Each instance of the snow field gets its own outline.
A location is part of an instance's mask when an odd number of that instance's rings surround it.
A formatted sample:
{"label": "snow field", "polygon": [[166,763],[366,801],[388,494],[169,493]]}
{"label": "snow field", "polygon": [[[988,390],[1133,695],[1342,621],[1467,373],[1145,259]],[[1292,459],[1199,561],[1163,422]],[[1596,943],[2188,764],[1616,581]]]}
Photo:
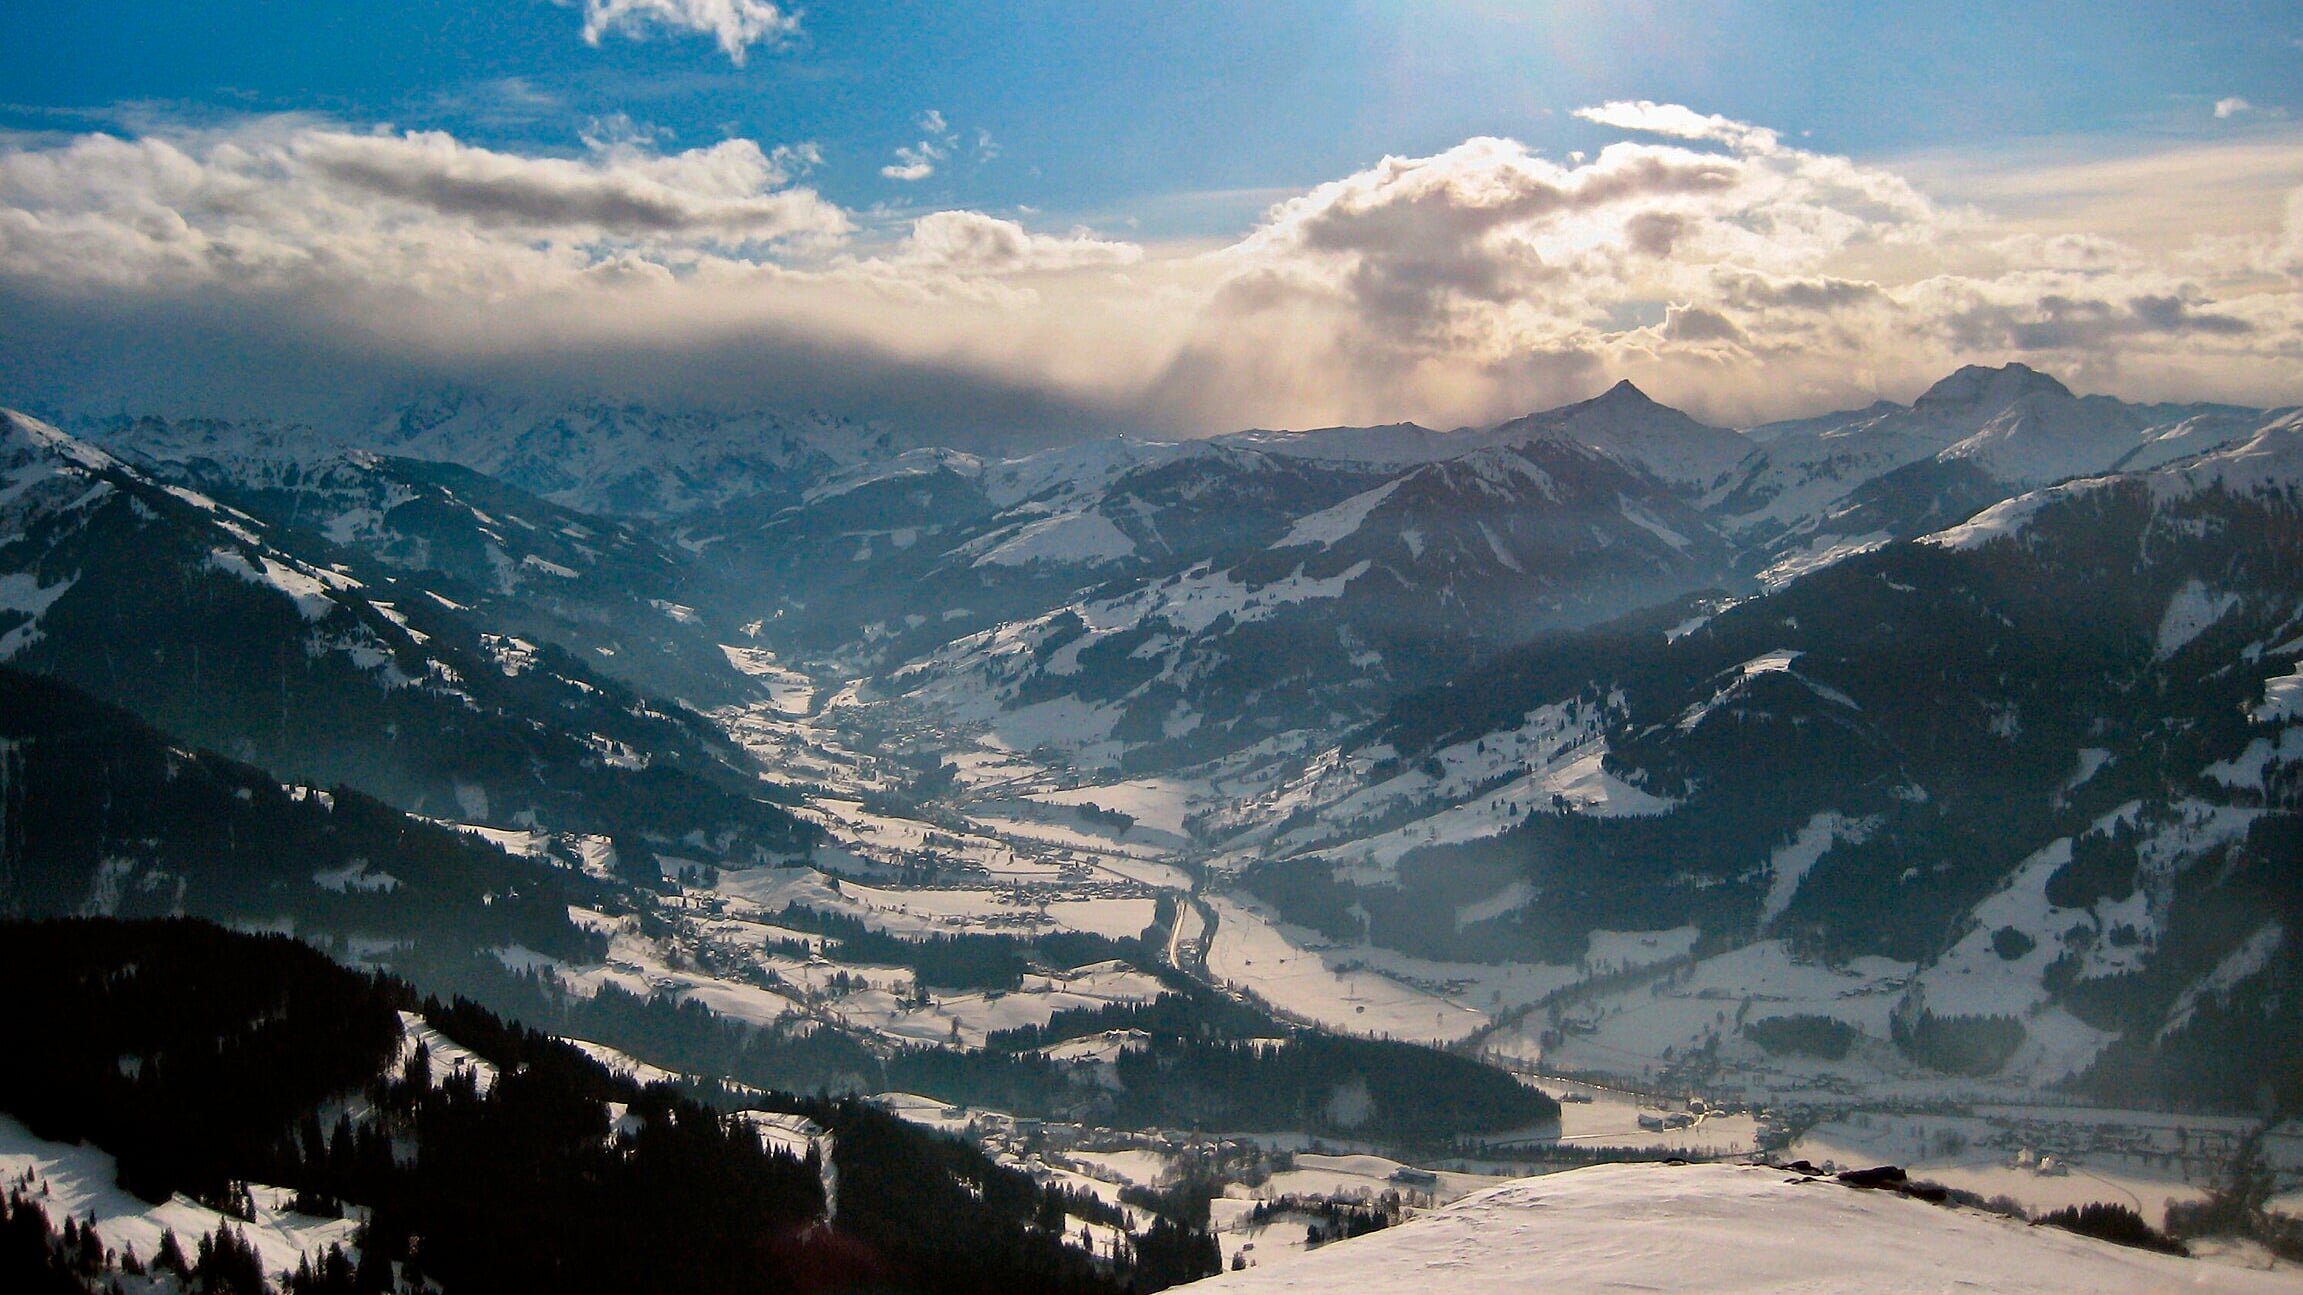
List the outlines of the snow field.
{"label": "snow field", "polygon": [[398,1074],[413,1057],[419,1044],[427,1049],[431,1082],[437,1086],[458,1075],[470,1074],[477,1092],[485,1096],[493,1086],[498,1074],[494,1065],[441,1034],[420,1015],[403,1010],[398,1013],[403,1031],[399,1054],[393,1063],[393,1073]]}
{"label": "snow field", "polygon": [[1773,593],[1806,576],[1842,561],[1885,547],[1894,537],[1884,532],[1870,532],[1854,536],[1827,534],[1818,536],[1806,545],[1785,555],[1759,573],[1758,580],[1766,592]]}
{"label": "snow field", "polygon": [[883,990],[865,990],[831,1001],[822,1010],[844,1025],[868,1029],[885,1037],[917,1044],[981,1048],[991,1033],[1031,1026],[1044,1026],[1057,1012],[1097,1008],[1116,1003],[1142,1003],[1154,1000],[1165,989],[1155,977],[1106,964],[1051,976],[1029,975],[1016,993],[982,992],[937,995],[924,1006]]}
{"label": "snow field", "polygon": [[1091,803],[1104,809],[1120,811],[1133,817],[1139,825],[1180,837],[1186,836],[1184,821],[1196,801],[1208,798],[1209,792],[1203,783],[1173,778],[1143,778],[1034,794],[1029,798],[1049,804],[1075,806]]}
{"label": "snow field", "polygon": [[760,680],[769,691],[768,707],[779,715],[805,716],[813,709],[818,689],[810,677],[780,665],[773,652],[761,648],[722,644],[720,649],[732,667],[750,677]]}
{"label": "snow field", "polygon": [[[1535,1015],[1485,1039],[1485,1048],[1499,1055],[1572,1073],[1615,1076],[1635,1082],[1667,1067],[1672,1060],[1718,1036],[1721,1057],[1770,1083],[1805,1084],[1820,1074],[1881,1078],[1859,1049],[1845,1063],[1773,1058],[1739,1034],[1738,1023],[1790,1015],[1821,1015],[1844,1021],[1874,1040],[1883,1040],[1910,966],[1884,959],[1860,959],[1841,970],[1795,959],[1781,940],[1765,940],[1703,960],[1660,981],[1642,979],[1598,995],[1578,998],[1561,1007],[1561,1041],[1546,1049],[1538,1037],[1550,1024],[1548,1015]],[[1657,965],[1692,948],[1692,944],[1662,944],[1663,933],[1634,933],[1634,945],[1619,938],[1593,942],[1592,962],[1621,969]]]}
{"label": "snow field", "polygon": [[560,1036],[562,1041],[576,1048],[612,1074],[627,1078],[643,1086],[659,1083],[679,1083],[690,1077],[684,1073],[668,1070],[637,1058],[610,1046],[578,1038]]}
{"label": "snow field", "polygon": [[963,546],[958,553],[978,552],[971,565],[1017,567],[1037,564],[1091,566],[1122,560],[1135,552],[1135,544],[1099,511],[1063,512]]}
{"label": "snow field", "polygon": [[1451,1043],[1487,1025],[1486,1014],[1371,971],[1338,969],[1329,962],[1348,959],[1300,945],[1269,918],[1236,897],[1218,896],[1206,900],[1218,920],[1207,955],[1207,970],[1221,982],[1245,989],[1280,1011],[1343,1033],[1430,1043]]}
{"label": "snow field", "polygon": [[2179,1289],[2211,1289],[2236,1295],[2297,1290],[2295,1274],[2254,1272],[2127,1249],[2064,1232],[1821,1181],[1788,1181],[1785,1172],[1757,1166],[1602,1165],[1507,1184],[1369,1236],[1333,1244],[1289,1263],[1222,1274],[1199,1283],[1213,1290],[1349,1292],[1377,1295],[1445,1289],[1453,1295],[1516,1295],[1523,1291],[1810,1292],[1821,1295],[1899,1295],[1922,1290],[1982,1289],[2014,1295],[2154,1295]]}
{"label": "snow field", "polygon": [[84,1221],[92,1213],[105,1247],[123,1250],[132,1245],[138,1257],[147,1263],[157,1255],[164,1232],[173,1230],[188,1257],[199,1239],[225,1224],[242,1233],[258,1251],[268,1275],[295,1270],[300,1256],[321,1253],[334,1243],[353,1253],[352,1236],[361,1224],[356,1206],[342,1219],[318,1219],[285,1211],[291,1193],[279,1187],[249,1184],[256,1216],[252,1223],[230,1218],[178,1194],[155,1207],[117,1187],[114,1157],[90,1146],[52,1142],[38,1138],[13,1118],[0,1113],[0,1178],[13,1181],[29,1170],[37,1181],[31,1197],[47,1213],[51,1227],[61,1228],[67,1216]]}
{"label": "snow field", "polygon": [[[2206,1186],[2185,1179],[2180,1156],[2170,1167],[2148,1153],[2099,1150],[2070,1153],[2057,1150],[2103,1139],[2102,1126],[2047,1108],[2022,1121],[1979,1114],[1964,1117],[1921,1113],[1861,1112],[1817,1124],[1782,1153],[1783,1158],[1849,1167],[1893,1162],[1917,1177],[1988,1197],[2007,1196],[2035,1214],[2098,1201],[2128,1205],[2156,1227],[2170,1202],[2201,1199]],[[2146,1132],[2139,1142],[2176,1149],[2171,1129],[2160,1129],[2156,1138]],[[2191,1162],[2198,1178],[2211,1177],[2206,1153]],[[2097,1112],[2117,1120],[2163,1118],[2140,1113]],[[2013,1152],[2002,1144],[2018,1126],[2026,1132]],[[2042,1155],[2056,1162],[2044,1171],[2038,1166]],[[2022,1164],[2021,1150],[2034,1153]]]}

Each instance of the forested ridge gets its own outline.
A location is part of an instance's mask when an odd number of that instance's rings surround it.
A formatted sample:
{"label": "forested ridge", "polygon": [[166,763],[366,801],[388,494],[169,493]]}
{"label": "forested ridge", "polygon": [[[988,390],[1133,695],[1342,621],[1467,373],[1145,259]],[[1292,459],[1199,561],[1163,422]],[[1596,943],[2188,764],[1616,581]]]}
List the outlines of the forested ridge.
{"label": "forested ridge", "polygon": [[[0,1070],[0,1108],[46,1139],[89,1141],[117,1158],[122,1186],[154,1202],[180,1191],[231,1213],[254,1181],[294,1190],[299,1211],[363,1211],[356,1256],[315,1256],[309,1272],[264,1275],[303,1292],[365,1292],[435,1281],[448,1291],[715,1292],[874,1289],[933,1292],[1116,1291],[1188,1277],[1157,1252],[1177,1230],[1167,1223],[1132,1273],[1064,1246],[1066,1199],[961,1143],[913,1128],[856,1099],[749,1093],[746,1106],[807,1116],[831,1136],[842,1192],[828,1220],[819,1163],[766,1149],[750,1127],[690,1095],[613,1076],[571,1046],[462,1001],[425,1000],[401,980],[349,971],[287,937],[236,934],[200,921],[73,919],[0,924],[0,968],[13,990],[0,1004],[0,1034],[16,1042],[16,1060]],[[62,1277],[99,1291],[112,1270],[57,1269],[57,1223],[11,1207],[7,1285],[35,1290]],[[414,1012],[495,1067],[491,1083],[466,1070],[438,1077],[422,1049],[404,1055],[400,1012]],[[227,1290],[230,1264],[212,1259],[181,1282],[185,1290]]]}

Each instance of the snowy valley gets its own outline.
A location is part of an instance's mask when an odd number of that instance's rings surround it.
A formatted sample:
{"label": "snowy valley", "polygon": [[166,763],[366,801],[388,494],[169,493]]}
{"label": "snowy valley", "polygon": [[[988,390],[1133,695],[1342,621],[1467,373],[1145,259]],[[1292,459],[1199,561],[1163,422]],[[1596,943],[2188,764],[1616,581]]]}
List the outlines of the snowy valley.
{"label": "snowy valley", "polygon": [[[2299,1269],[2258,1249],[2184,1262],[1838,1185],[1824,1172],[1882,1163],[2034,1214],[2111,1201],[2148,1219],[2221,1198],[2238,1166],[2267,1175],[2261,1208],[2303,1205],[2303,783],[2303,417],[2291,411],[2123,404],[2018,366],[1958,371],[1915,400],[1773,427],[1711,428],[1623,384],[1589,401],[1482,428],[1383,427],[1080,444],[1006,458],[829,420],[544,408],[449,396],[341,428],[0,414],[0,893],[11,916],[201,917],[275,933],[568,1041],[606,1069],[607,1139],[654,1080],[763,1118],[763,1143],[853,1185],[863,1162],[827,1108],[757,1110],[764,1094],[851,1094],[1033,1186],[1003,1217],[1078,1259],[1079,1281],[1199,1275],[1212,1251],[1242,1289],[1329,1289],[1348,1266],[1420,1272],[1452,1255],[1496,1285],[1555,1248],[1587,1257],[1574,1282],[1658,1281],[1715,1243],[1790,1255],[1789,1236],[1845,1226],[1903,1262],[1866,1287],[1832,1259],[1751,1272],[1752,1288],[1905,1289],[1946,1248],[1985,1275],[2047,1263],[2064,1289],[2295,1289]],[[212,1224],[110,1195],[100,1166],[19,1124],[0,1124],[0,1169],[54,1183],[112,1247]],[[257,1247],[271,1269],[350,1233],[283,1217],[261,1190]],[[1610,1232],[1644,1208],[1671,1225],[1685,1255]],[[1739,1165],[1759,1157],[1819,1167],[1810,1184]]]}

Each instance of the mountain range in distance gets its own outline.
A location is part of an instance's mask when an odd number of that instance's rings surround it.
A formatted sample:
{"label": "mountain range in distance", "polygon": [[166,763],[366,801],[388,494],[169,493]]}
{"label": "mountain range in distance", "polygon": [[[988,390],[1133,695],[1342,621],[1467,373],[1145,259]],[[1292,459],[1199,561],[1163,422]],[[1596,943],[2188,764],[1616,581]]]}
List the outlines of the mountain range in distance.
{"label": "mountain range in distance", "polygon": [[[2303,1165],[2280,1150],[2303,1098],[2303,802],[2303,414],[2080,397],[2046,374],[2012,365],[1958,370],[1913,401],[1746,429],[1709,427],[1631,387],[1484,428],[1369,427],[1079,443],[1003,459],[831,420],[438,398],[342,432],[218,420],[0,418],[0,640],[9,786],[45,798],[13,806],[0,895],[19,914],[201,915],[299,933],[336,955],[674,1072],[784,1089],[850,1088],[976,1137],[996,1160],[1104,1198],[1189,1181],[1186,1152],[1154,1134],[1196,1101],[1274,1139],[1208,1181],[1280,1180],[1279,1147],[1455,1165],[1463,1184],[1581,1143],[1707,1154],[1887,1152],[2051,1199],[2061,1184],[1978,1171],[2053,1146],[2119,1186],[2197,1200],[2244,1144],[2281,1188]],[[1085,1207],[1067,1226],[1138,1268],[1164,1244]],[[1174,1216],[1227,1258],[1272,1224],[1220,1209]],[[2185,1113],[2108,1140],[2077,1103]],[[1222,1066],[1291,1079],[1284,1111],[1224,1086]],[[1590,1102],[1520,1108],[1502,1073]],[[1445,1102],[1398,1076],[1462,1066]]]}

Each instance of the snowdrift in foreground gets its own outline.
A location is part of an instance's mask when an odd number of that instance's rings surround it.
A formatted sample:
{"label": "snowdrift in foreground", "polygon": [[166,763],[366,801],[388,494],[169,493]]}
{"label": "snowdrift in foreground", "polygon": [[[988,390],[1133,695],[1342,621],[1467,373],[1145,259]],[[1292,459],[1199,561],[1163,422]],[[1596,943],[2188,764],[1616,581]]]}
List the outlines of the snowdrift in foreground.
{"label": "snowdrift in foreground", "polygon": [[1980,1289],[2007,1295],[2054,1292],[2124,1295],[2179,1291],[2294,1292],[2303,1287],[2294,1272],[2263,1272],[2139,1251],[1972,1211],[1952,1209],[1756,1166],[1640,1164],[1601,1166],[1506,1184],[1386,1231],[1333,1245],[1281,1267],[1230,1272],[1198,1284],[1211,1292],[1354,1292],[1368,1295],[1445,1290],[1451,1295],[1503,1295],[1525,1291],[1806,1292],[1833,1295],[1891,1295],[1924,1290]]}

